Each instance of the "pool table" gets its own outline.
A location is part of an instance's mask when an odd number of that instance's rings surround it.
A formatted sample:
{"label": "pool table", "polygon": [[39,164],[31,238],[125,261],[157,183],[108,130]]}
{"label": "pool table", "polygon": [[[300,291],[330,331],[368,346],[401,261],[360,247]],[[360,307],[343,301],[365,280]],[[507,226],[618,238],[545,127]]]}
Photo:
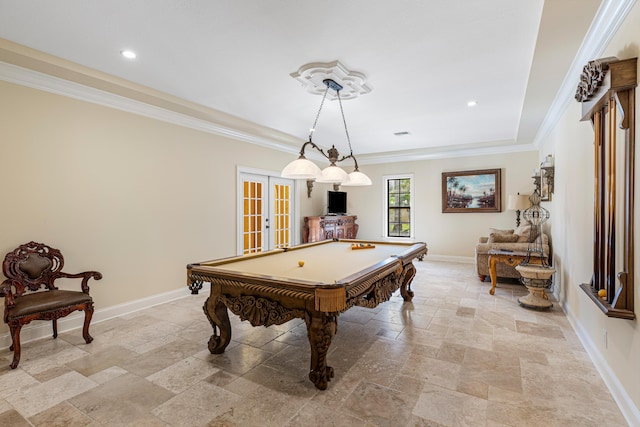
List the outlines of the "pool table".
{"label": "pool table", "polygon": [[222,354],[231,340],[231,329],[227,309],[255,326],[279,325],[295,318],[304,318],[311,350],[311,360],[309,378],[318,389],[324,390],[334,375],[333,367],[327,366],[326,356],[333,337],[337,330],[337,316],[353,306],[374,307],[390,298],[393,292],[399,289],[405,301],[410,301],[414,295],[409,285],[415,275],[414,258],[422,259],[427,252],[426,243],[398,243],[335,239],[254,254],[189,264],[187,268],[188,287],[192,288],[196,283],[211,282],[210,295],[205,302],[204,311],[213,328],[213,333],[207,345],[212,354]]}

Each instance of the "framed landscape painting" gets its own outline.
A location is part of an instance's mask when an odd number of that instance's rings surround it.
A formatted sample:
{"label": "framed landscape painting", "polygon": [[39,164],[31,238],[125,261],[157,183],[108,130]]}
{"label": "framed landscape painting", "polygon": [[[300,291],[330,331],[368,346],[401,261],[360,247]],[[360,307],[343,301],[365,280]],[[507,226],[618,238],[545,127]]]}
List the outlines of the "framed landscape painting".
{"label": "framed landscape painting", "polygon": [[501,169],[487,169],[485,170],[480,170],[453,172],[442,172],[442,213],[476,212],[501,212]]}

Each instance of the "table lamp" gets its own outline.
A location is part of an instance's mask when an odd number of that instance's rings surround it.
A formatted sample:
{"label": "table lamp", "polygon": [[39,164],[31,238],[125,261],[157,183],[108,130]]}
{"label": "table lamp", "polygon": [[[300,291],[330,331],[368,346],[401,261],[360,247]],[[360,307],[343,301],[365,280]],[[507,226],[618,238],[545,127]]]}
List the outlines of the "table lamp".
{"label": "table lamp", "polygon": [[519,227],[520,225],[520,213],[526,209],[529,208],[530,204],[529,196],[525,195],[520,195],[518,192],[517,195],[508,195],[507,210],[516,210],[516,226]]}

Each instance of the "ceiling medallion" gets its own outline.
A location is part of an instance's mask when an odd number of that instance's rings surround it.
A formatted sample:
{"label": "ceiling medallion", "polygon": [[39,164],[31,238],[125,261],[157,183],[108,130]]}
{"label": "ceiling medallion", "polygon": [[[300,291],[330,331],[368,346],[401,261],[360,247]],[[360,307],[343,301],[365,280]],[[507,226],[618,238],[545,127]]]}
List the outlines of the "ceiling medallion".
{"label": "ceiling medallion", "polygon": [[[327,63],[315,62],[301,66],[298,71],[290,74],[294,78],[300,82],[307,91],[313,94],[324,95],[327,89],[326,80],[332,80],[336,82],[341,86],[340,95],[341,99],[352,99],[370,92],[371,88],[366,85],[366,76],[362,73],[349,70],[342,64],[338,60]],[[332,100],[337,98],[337,92],[327,94],[327,98]]]}

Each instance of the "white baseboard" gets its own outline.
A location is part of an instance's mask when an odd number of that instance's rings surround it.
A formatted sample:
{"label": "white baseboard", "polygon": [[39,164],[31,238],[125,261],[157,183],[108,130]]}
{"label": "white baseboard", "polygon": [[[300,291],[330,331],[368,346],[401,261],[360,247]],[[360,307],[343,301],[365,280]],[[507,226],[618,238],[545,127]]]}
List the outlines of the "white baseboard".
{"label": "white baseboard", "polygon": [[568,309],[566,303],[562,303],[561,306],[578,337],[591,359],[603,380],[607,386],[623,415],[630,426],[640,426],[640,412],[620,382],[615,374],[610,368],[608,364],[585,330],[582,326]]}
{"label": "white baseboard", "polygon": [[[190,296],[192,292],[186,287],[117,305],[95,310],[92,319],[92,325],[120,316],[132,313],[161,304]],[[20,340],[23,343],[47,337],[52,337],[52,323],[49,321],[35,321],[21,329]],[[61,333],[82,328],[84,320],[84,313],[79,311],[58,320],[58,333]],[[0,336],[0,349],[4,349],[10,347],[11,343],[11,337],[9,332]],[[209,283],[204,283],[200,293],[209,293]]]}
{"label": "white baseboard", "polygon": [[427,254],[424,259],[426,260],[444,262],[449,262],[460,263],[471,264],[475,263],[475,257],[452,256],[432,254]]}

